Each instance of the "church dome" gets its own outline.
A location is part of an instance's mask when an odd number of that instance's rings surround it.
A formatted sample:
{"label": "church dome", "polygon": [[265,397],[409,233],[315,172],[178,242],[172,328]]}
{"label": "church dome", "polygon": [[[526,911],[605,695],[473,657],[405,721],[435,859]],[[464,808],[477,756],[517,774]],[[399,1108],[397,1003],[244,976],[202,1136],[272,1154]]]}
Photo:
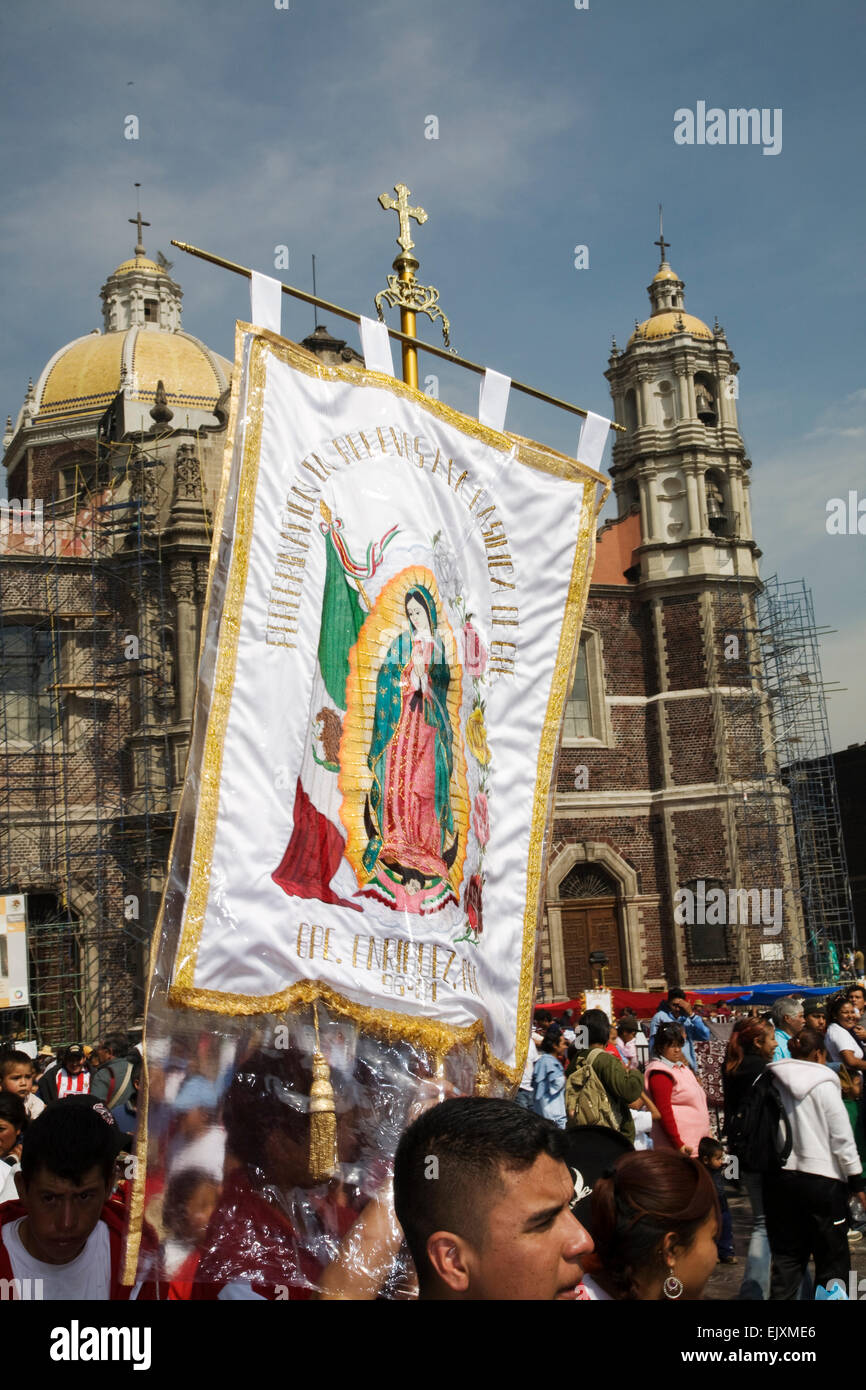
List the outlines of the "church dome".
{"label": "church dome", "polygon": [[669,280],[678,281],[679,278],[673,270],[670,265],[665,262],[660,267],[653,278],[653,282],[657,282],[665,280]]}
{"label": "church dome", "polygon": [[638,326],[629,340],[629,344],[639,341],[663,338],[684,332],[688,333],[695,337],[712,340],[714,335],[711,329],[699,318],[682,310],[674,310],[654,314]]}
{"label": "church dome", "polygon": [[56,352],[41,373],[35,391],[34,417],[40,424],[63,417],[101,415],[122,388],[128,400],[153,405],[158,381],[163,381],[168,407],[179,414],[186,410],[211,412],[229,383],[232,368],[230,363],[209,349],[204,343],[183,331],[167,332],[148,327],[135,326],[119,332],[93,333],[73,341]]}
{"label": "church dome", "polygon": [[138,272],[168,276],[165,268],[143,255],[138,255],[122,262],[112,274],[116,275],[126,275]]}

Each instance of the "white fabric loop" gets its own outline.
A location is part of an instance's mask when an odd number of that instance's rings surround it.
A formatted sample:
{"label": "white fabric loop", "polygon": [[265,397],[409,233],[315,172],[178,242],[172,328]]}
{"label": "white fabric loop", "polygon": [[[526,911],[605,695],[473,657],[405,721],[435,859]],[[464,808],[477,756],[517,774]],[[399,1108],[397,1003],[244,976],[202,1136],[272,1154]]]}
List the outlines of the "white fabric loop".
{"label": "white fabric loop", "polygon": [[495,431],[503,432],[512,379],[489,368],[487,368],[480,386],[478,419],[480,423]]}
{"label": "white fabric loop", "polygon": [[281,334],[282,286],[278,280],[253,271],[251,275],[251,321],[253,325]]}
{"label": "white fabric loop", "polygon": [[588,411],[582,426],[576,454],[578,461],[595,470],[600,471],[602,458],[611,422],[609,418],[605,418]]}
{"label": "white fabric loop", "polygon": [[394,371],[390,340],[386,323],[374,320],[362,316],[360,320],[360,332],[362,349],[367,370],[380,372],[393,377]]}

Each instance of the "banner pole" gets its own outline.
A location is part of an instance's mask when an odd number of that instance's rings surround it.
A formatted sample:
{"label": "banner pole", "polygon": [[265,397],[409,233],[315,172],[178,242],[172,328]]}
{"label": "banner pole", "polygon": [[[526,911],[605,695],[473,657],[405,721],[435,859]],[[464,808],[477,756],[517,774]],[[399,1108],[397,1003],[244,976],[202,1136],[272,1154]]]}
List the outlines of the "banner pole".
{"label": "banner pole", "polygon": [[[460,356],[450,349],[445,349],[416,338],[394,328],[388,327],[389,336],[402,344],[407,344],[417,351],[423,351],[481,376],[485,373],[486,367]],[[330,302],[322,298],[283,283],[281,287],[283,293],[360,325],[361,315]],[[186,253],[250,279],[252,274],[251,269],[177,239],[172,239],[171,244]],[[516,380],[512,378],[512,389],[571,414],[586,418],[589,412],[585,409]],[[625,432],[625,427],[611,420],[610,429],[619,432]]]}

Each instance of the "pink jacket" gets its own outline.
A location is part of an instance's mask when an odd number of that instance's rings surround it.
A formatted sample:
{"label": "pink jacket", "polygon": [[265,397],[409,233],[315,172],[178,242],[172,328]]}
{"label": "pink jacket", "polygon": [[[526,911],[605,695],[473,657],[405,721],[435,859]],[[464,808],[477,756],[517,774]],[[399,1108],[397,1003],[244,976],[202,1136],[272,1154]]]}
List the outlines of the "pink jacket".
{"label": "pink jacket", "polygon": [[[676,1125],[684,1145],[691,1147],[693,1154],[696,1155],[699,1141],[710,1133],[710,1123],[706,1094],[697,1077],[690,1067],[684,1064],[674,1065],[662,1059],[655,1059],[646,1069],[645,1075],[648,1080],[654,1072],[662,1073],[672,1078],[674,1083],[671,1099]],[[652,1138],[654,1147],[671,1149],[675,1146],[659,1121],[653,1119]]]}

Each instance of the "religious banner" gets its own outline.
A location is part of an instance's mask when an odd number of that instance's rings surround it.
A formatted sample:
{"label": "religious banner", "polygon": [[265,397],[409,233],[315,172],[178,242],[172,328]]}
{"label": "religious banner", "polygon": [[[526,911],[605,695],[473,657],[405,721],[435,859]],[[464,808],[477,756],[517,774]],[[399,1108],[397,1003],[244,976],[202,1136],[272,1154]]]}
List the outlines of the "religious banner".
{"label": "religious banner", "polygon": [[196,724],[174,853],[173,879],[183,890],[166,898],[162,938],[178,942],[168,981],[168,1004],[230,1015],[276,1014],[319,999],[332,1013],[443,1053],[458,1043],[478,1042],[493,1069],[513,1083],[525,1064],[552,773],[592,560],[599,475],[547,448],[491,429],[380,373],[324,365],[313,355],[271,334],[239,326],[230,454],[214,555]]}

